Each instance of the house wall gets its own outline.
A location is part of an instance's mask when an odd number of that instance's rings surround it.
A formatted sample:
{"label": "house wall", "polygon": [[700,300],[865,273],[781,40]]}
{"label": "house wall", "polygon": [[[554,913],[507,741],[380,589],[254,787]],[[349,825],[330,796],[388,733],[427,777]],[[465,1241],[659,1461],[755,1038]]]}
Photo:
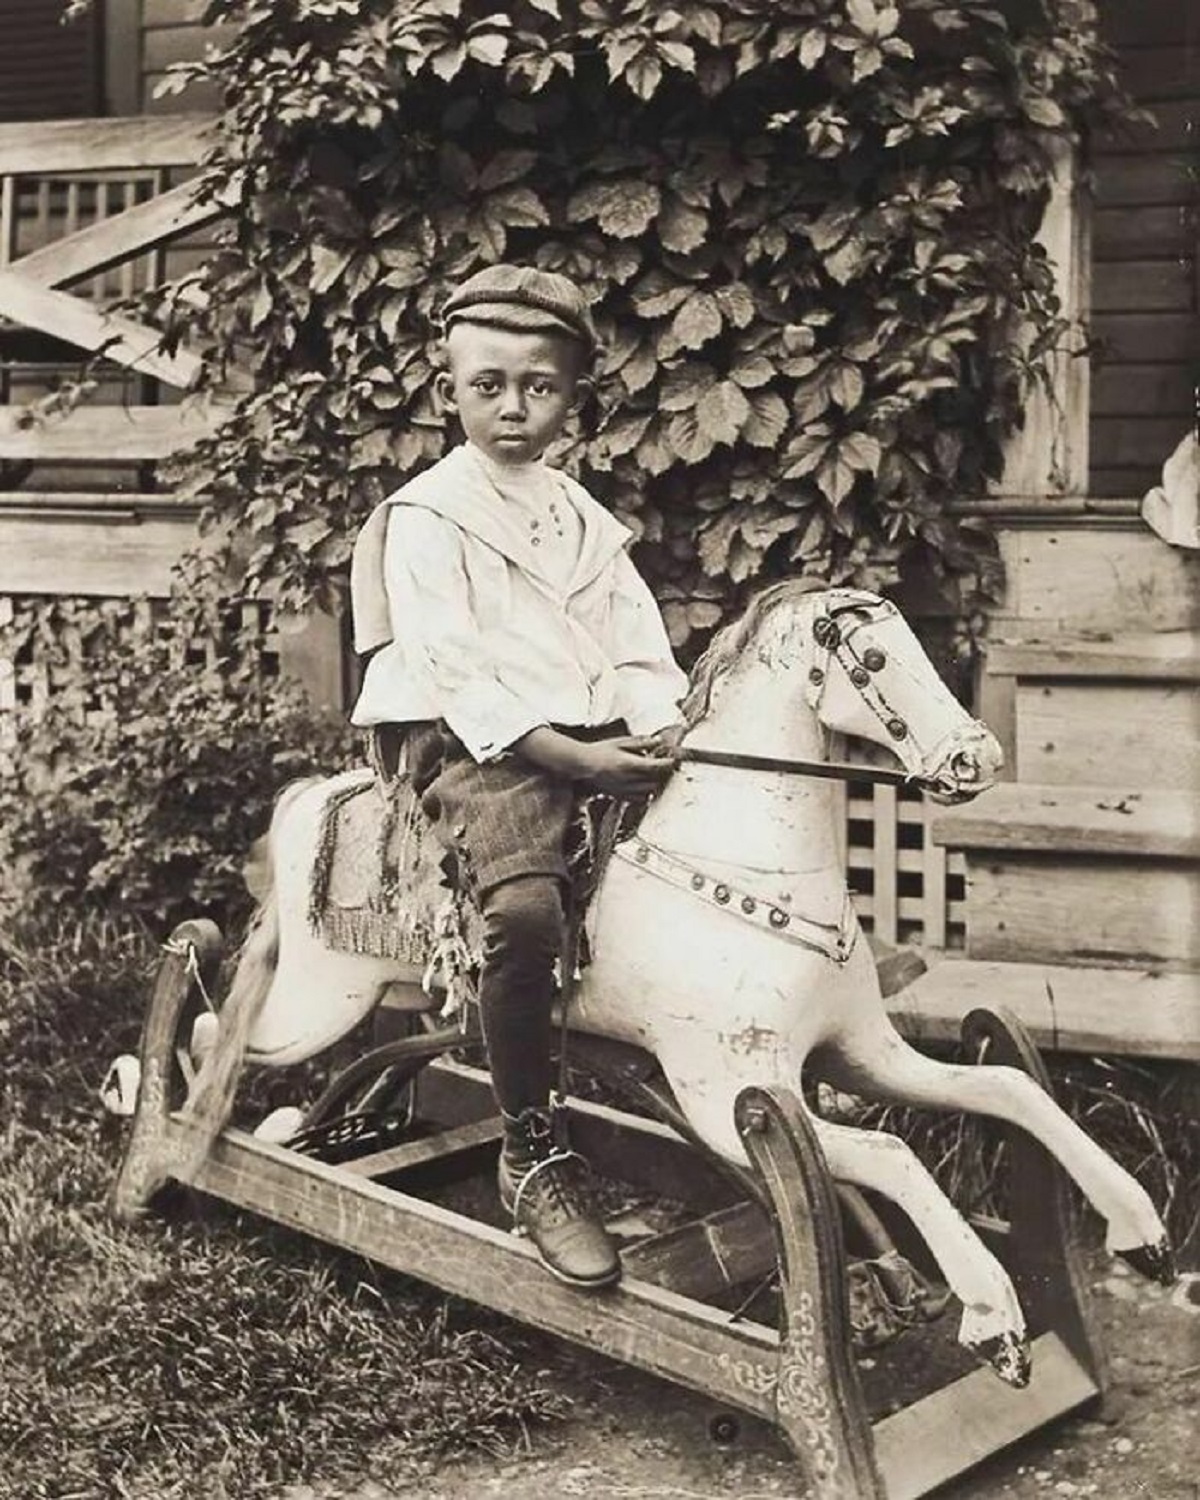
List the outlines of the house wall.
{"label": "house wall", "polygon": [[1175,0],[1101,0],[1102,23],[1119,56],[1121,80],[1137,102],[1152,111],[1155,120],[1094,143],[1093,267],[1091,332],[1098,347],[1092,362],[1089,493],[1094,496],[1139,497],[1158,482],[1163,462],[1195,419],[1200,350],[1198,237],[1200,217],[1200,7]]}
{"label": "house wall", "polygon": [[155,98],[156,87],[164,80],[171,65],[201,58],[208,45],[220,45],[233,29],[227,26],[203,26],[201,22],[206,0],[139,0],[141,16],[141,41],[140,74],[143,113],[193,112],[219,109],[220,101],[215,91],[204,83],[193,84],[184,93]]}

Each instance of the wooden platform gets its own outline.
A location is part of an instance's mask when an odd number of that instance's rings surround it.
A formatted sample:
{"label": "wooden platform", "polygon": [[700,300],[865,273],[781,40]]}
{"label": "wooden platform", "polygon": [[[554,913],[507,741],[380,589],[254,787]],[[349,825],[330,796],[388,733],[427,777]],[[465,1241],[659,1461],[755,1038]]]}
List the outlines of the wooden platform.
{"label": "wooden platform", "polygon": [[1200,974],[1166,973],[1127,968],[947,959],[937,964],[889,1001],[888,1010],[904,1034],[915,1042],[953,1042],[958,1036],[962,1014],[976,1005],[1003,1006],[1016,1013],[1041,1049],[1048,1052],[1109,1053],[1200,1062]]}

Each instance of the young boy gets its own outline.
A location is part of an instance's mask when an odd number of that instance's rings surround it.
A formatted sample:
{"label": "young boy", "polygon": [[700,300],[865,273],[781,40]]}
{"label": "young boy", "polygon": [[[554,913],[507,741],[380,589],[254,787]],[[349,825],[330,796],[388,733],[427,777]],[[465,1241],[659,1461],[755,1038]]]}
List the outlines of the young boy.
{"label": "young boy", "polygon": [[554,966],[564,944],[565,837],[578,790],[598,789],[623,799],[653,792],[671,772],[674,726],[687,681],[673,659],[657,605],[626,554],[630,533],[570,477],[540,460],[587,393],[597,340],[586,298],[566,277],[537,269],[498,264],[471,277],[450,294],[443,311],[448,369],[437,377],[441,399],[461,424],[467,442],[391,496],[368,522],[356,543],[352,583],[356,649],[374,650],[352,718],[358,725],[402,724],[406,766],[428,816],[481,909],[485,933],[478,999],[492,1077],[506,1132],[499,1173],[501,1198],[553,1274],[577,1286],[603,1286],[620,1277],[619,1259],[587,1192],[587,1164],[560,1145],[551,1109],[551,1013]]}

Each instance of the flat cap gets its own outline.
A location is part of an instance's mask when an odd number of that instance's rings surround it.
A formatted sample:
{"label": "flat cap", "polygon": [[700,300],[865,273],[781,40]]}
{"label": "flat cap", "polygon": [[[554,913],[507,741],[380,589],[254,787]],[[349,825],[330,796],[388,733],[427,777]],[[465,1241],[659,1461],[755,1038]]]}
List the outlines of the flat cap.
{"label": "flat cap", "polygon": [[590,355],[596,351],[599,341],[587,300],[580,288],[564,275],[538,268],[501,263],[486,268],[469,277],[449,295],[442,309],[442,322],[447,331],[456,322],[476,322],[521,332],[552,332],[565,334],[584,344]]}

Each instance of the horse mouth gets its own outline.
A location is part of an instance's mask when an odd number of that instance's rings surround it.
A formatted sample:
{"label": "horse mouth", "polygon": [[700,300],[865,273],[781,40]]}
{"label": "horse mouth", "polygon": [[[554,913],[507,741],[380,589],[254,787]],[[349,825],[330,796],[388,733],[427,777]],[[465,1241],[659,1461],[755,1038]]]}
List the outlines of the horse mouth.
{"label": "horse mouth", "polygon": [[922,782],[922,788],[934,800],[942,804],[955,805],[971,800],[995,784],[999,763],[973,746],[954,750],[932,776]]}

